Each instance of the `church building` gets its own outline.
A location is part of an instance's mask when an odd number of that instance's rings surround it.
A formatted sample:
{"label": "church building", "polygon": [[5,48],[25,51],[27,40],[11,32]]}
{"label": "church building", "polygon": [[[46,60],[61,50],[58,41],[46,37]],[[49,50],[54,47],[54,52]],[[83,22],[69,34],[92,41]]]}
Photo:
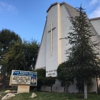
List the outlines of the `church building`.
{"label": "church building", "polygon": [[[46,77],[52,76],[53,77],[57,77],[57,69],[59,65],[60,64],[65,61],[67,60],[66,54],[66,50],[70,47],[70,44],[68,44],[68,40],[64,39],[60,39],[68,36],[67,32],[68,33],[72,31],[70,28],[72,25],[72,24],[69,19],[71,17],[77,16],[78,14],[78,13],[77,9],[76,9],[64,2],[60,3],[59,4],[58,2],[53,4],[48,8],[47,13],[46,20],[43,32],[40,48],[38,55],[37,61],[36,64],[35,69],[42,69],[42,68],[46,70]],[[88,19],[91,26],[91,29],[90,29],[95,35],[96,36],[92,39],[100,42],[100,17],[96,18]],[[57,80],[55,84],[53,86],[53,91],[56,92],[63,92],[64,88],[62,87],[61,86],[60,82]],[[75,82],[73,85],[69,86],[68,91],[69,92],[78,92],[78,90],[76,88]],[[95,79],[93,81],[94,83],[92,87],[93,88],[89,90],[97,92],[96,82]],[[48,90],[49,92],[49,87],[42,87],[42,90]]]}

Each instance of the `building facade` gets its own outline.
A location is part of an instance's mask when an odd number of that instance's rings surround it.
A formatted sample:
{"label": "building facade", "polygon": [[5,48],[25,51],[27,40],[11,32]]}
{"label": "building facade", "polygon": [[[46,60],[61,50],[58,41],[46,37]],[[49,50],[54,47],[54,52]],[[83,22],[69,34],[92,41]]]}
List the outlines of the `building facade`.
{"label": "building facade", "polygon": [[[47,13],[46,20],[45,24],[42,38],[39,52],[36,64],[35,69],[39,69],[43,68],[46,69],[46,77],[52,76],[53,77],[57,77],[57,69],[59,65],[60,64],[65,61],[67,60],[66,54],[66,50],[72,45],[68,44],[68,40],[64,39],[60,39],[68,36],[67,32],[68,33],[72,31],[70,28],[72,25],[72,24],[69,19],[71,17],[77,16],[78,14],[77,10],[71,6],[65,3],[66,2],[61,3],[57,3],[59,2],[53,4],[48,8]],[[95,37],[91,38],[95,41],[100,42],[100,27],[99,29],[100,22],[100,18],[92,18],[94,19],[89,19],[89,22],[91,26],[91,30],[95,36]],[[53,91],[56,92],[63,92],[64,90],[63,86],[62,88],[60,82],[57,80],[55,84],[53,86]],[[69,86],[68,91],[69,92],[78,92],[78,90],[76,88],[76,82],[74,82],[74,84]],[[89,90],[91,91],[97,91],[96,82],[96,81],[94,78],[93,80],[94,85],[93,83],[92,89]],[[49,87],[44,86],[43,88],[42,86],[42,90],[47,91],[51,90],[49,88]]]}

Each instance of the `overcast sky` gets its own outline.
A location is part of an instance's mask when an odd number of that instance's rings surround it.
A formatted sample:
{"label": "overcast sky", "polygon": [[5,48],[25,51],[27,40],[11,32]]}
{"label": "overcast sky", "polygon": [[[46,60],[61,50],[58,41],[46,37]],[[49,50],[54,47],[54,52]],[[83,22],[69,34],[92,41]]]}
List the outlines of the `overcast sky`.
{"label": "overcast sky", "polygon": [[31,41],[29,40],[34,39],[38,41],[39,43],[41,40],[41,39],[46,18],[47,13],[46,12],[46,11],[52,3],[59,2],[63,2],[63,1],[74,7],[79,7],[82,3],[83,8],[85,8],[85,10],[89,18],[100,17],[100,0],[0,0],[0,32],[3,29],[10,29],[10,30],[15,32],[16,33],[24,40]]}

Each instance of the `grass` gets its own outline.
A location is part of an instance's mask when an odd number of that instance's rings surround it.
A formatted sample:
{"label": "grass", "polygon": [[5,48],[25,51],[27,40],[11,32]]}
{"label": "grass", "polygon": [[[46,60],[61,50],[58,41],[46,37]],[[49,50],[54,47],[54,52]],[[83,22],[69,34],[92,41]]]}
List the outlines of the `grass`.
{"label": "grass", "polygon": [[[0,91],[0,99],[1,100],[1,99],[5,94],[4,91]],[[2,96],[2,97],[1,97],[1,96]]]}
{"label": "grass", "polygon": [[[32,92],[28,93],[24,93],[16,94],[17,95],[9,100],[85,100],[83,98],[83,94],[70,94],[60,93],[46,92],[38,92],[34,91],[35,94],[36,92],[37,97],[33,98],[34,99],[28,98],[31,96]],[[96,94],[88,94],[88,99],[86,100],[100,100],[100,95]],[[1,91],[0,93],[1,95]]]}

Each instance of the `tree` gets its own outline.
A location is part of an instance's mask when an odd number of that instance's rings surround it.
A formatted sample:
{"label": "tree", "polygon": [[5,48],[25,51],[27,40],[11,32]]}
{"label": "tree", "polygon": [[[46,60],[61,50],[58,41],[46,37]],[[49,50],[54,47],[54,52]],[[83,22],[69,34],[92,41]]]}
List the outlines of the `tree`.
{"label": "tree", "polygon": [[29,69],[32,70],[36,67],[35,66],[38,54],[39,48],[39,42],[38,44],[36,40],[32,40],[31,42],[24,41],[23,46],[24,44],[23,52],[25,57],[26,63],[27,68],[31,68]]}
{"label": "tree", "polygon": [[14,41],[17,41],[22,39],[14,32],[7,29],[2,29],[4,30],[0,31],[0,61],[3,57],[3,54],[5,54],[10,46],[11,46]]}
{"label": "tree", "polygon": [[71,84],[74,82],[74,78],[73,80],[74,77],[72,71],[71,73],[69,66],[70,68],[69,64],[70,63],[66,61],[66,62],[61,63],[58,67],[57,72],[57,76],[58,80],[62,81],[61,82],[61,86],[64,86],[64,92],[66,93],[69,86]]}
{"label": "tree", "polygon": [[[84,81],[78,77],[78,78],[75,79],[77,80],[76,87],[79,91],[79,93],[83,93],[84,91]],[[87,82],[87,86],[91,88],[92,84],[92,79],[89,79]]]}
{"label": "tree", "polygon": [[5,74],[10,75],[12,70],[25,70],[26,67],[25,60],[23,53],[22,54],[23,46],[22,41],[16,41],[18,42],[14,42],[12,46],[10,46],[8,50],[4,55],[3,59],[2,60],[2,65],[6,65],[3,67],[2,66],[1,72],[3,73],[7,73]]}
{"label": "tree", "polygon": [[9,47],[8,52],[4,54],[4,56],[2,60],[2,64],[6,66],[1,68],[3,69],[0,71],[7,73],[9,75],[11,74],[11,70],[33,70],[35,65],[36,60],[39,46],[36,41],[32,41],[32,43],[27,43],[29,42],[25,43],[27,42],[22,43],[22,41],[20,40],[16,42],[13,42],[12,46]]}
{"label": "tree", "polygon": [[7,52],[9,48],[13,43],[15,41],[21,40],[21,38],[14,32],[7,29],[2,29],[4,30],[0,31],[0,62],[1,68],[2,66],[1,70],[4,66],[3,64],[1,65],[1,62],[4,57],[4,54],[7,53]]}
{"label": "tree", "polygon": [[78,16],[72,17],[71,16],[70,20],[73,26],[72,27],[73,32],[69,32],[68,34],[70,35],[65,39],[68,39],[69,40],[69,44],[73,45],[71,46],[73,47],[69,48],[70,52],[69,55],[68,60],[70,63],[70,70],[74,71],[73,72],[73,76],[74,75],[76,79],[81,79],[84,83],[84,98],[87,99],[87,84],[88,80],[89,80],[96,77],[98,74],[99,76],[100,71],[100,67],[98,61],[97,62],[98,57],[98,53],[96,52],[94,48],[97,47],[97,43],[91,40],[93,39],[90,39],[96,35],[90,30],[91,26],[89,23],[89,21],[83,8],[81,7],[77,9],[77,10],[79,14]]}
{"label": "tree", "polygon": [[[18,36],[19,35],[14,32],[7,29],[4,29],[0,31],[0,64],[1,70],[0,71],[3,76],[3,81],[7,79],[4,79],[8,77],[4,75],[7,73],[5,73],[5,69],[4,68],[6,67],[5,64],[2,64],[2,61],[4,57],[4,54],[7,53],[9,48],[13,43],[15,41],[21,40],[22,39]],[[4,83],[3,86],[4,88]],[[8,71],[9,71],[9,70],[8,69]],[[3,71],[4,71],[4,72],[3,73]]]}

